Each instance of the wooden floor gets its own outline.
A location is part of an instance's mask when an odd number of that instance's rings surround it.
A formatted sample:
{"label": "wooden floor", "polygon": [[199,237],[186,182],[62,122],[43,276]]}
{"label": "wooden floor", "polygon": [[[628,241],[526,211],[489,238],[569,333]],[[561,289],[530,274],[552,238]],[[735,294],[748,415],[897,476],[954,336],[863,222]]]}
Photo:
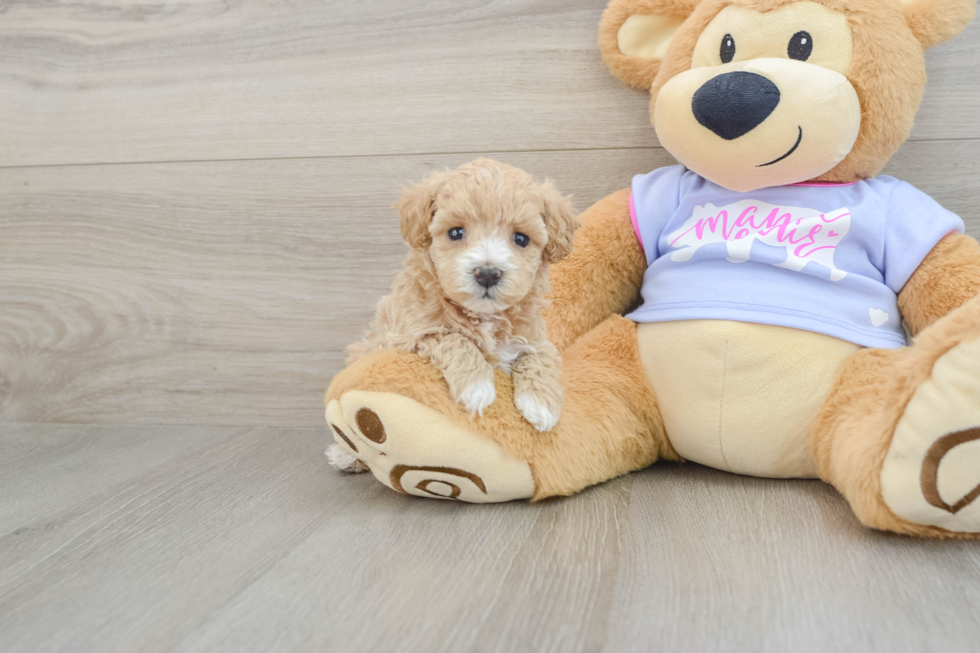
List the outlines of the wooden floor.
{"label": "wooden floor", "polygon": [[[625,88],[604,69],[594,41],[604,0],[187,0],[159,3],[80,1],[0,4],[0,652],[359,651],[976,651],[980,632],[980,546],[964,543],[918,541],[863,530],[838,494],[820,482],[765,482],[690,466],[663,465],[555,502],[476,507],[402,497],[368,477],[343,477],[326,468],[322,392],[342,364],[342,346],[356,338],[404,256],[392,204],[402,183],[485,154],[551,178],[583,207],[628,184],[632,175],[673,163],[649,125],[646,94]],[[968,233],[979,237],[980,21],[961,37],[926,54],[930,83],[913,134],[885,171],[920,187],[966,220]]]}
{"label": "wooden floor", "polygon": [[401,496],[366,476],[342,477],[326,468],[319,428],[0,426],[0,649],[6,653],[153,651],[533,651],[563,653],[606,651],[975,651],[980,631],[980,557],[975,543],[922,541],[862,529],[838,494],[818,481],[776,482],[730,475],[693,465],[663,465],[613,481],[571,498],[541,503],[474,506]]}

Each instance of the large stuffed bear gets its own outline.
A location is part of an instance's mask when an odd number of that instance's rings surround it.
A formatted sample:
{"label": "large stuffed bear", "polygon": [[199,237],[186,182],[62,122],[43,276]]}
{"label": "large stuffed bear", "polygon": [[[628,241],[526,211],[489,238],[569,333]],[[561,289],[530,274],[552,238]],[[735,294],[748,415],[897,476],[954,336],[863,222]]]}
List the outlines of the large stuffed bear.
{"label": "large stuffed bear", "polygon": [[[385,351],[367,356],[337,375],[327,393],[327,418],[338,444],[364,461],[381,483],[406,494],[485,502],[566,495],[664,459],[693,461],[730,472],[767,477],[818,477],[838,488],[866,526],[922,536],[977,537],[980,533],[980,282],[980,245],[963,234],[963,221],[908,184],[878,173],[908,135],[925,85],[924,50],[959,33],[972,18],[976,0],[612,0],[602,19],[599,41],[606,63],[618,78],[651,92],[651,117],[661,143],[683,164],[635,176],[630,186],[586,210],[570,257],[553,268],[549,336],[563,352],[566,399],[560,421],[551,432],[538,432],[515,410],[510,377],[497,372],[497,400],[478,418],[452,401],[440,372],[415,355]],[[420,197],[407,204],[424,211],[434,198]]]}

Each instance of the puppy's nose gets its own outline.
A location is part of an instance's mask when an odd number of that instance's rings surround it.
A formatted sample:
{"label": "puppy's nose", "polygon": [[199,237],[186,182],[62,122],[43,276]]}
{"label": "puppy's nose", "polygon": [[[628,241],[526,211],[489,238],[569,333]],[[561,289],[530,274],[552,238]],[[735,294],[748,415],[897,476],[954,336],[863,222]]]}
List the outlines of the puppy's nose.
{"label": "puppy's nose", "polygon": [[719,75],[707,81],[695,92],[692,102],[693,113],[698,122],[722,138],[728,140],[733,140],[749,132],[761,123],[774,111],[780,100],[780,92],[774,83],[762,75],[744,71],[736,71]]}
{"label": "puppy's nose", "polygon": [[483,266],[474,271],[477,282],[483,287],[488,289],[498,284],[502,276],[502,272],[498,268],[487,266]]}

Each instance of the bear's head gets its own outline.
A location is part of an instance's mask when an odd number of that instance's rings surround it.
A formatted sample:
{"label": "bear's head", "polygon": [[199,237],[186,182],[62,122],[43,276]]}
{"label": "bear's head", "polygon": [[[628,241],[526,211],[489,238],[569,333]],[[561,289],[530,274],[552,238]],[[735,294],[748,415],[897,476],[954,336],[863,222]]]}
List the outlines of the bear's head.
{"label": "bear's head", "polygon": [[651,118],[662,145],[689,169],[728,189],[742,191],[806,181],[848,182],[875,176],[908,136],[925,86],[924,50],[960,33],[972,18],[977,0],[728,0],[611,0],[602,18],[599,41],[605,63],[622,81],[651,92]]}

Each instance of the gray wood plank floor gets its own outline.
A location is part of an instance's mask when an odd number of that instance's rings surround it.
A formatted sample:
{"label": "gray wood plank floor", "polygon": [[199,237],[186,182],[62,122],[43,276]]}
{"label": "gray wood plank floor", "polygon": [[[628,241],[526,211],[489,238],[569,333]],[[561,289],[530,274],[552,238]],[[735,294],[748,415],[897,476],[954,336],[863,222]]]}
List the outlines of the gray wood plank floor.
{"label": "gray wood plank floor", "polygon": [[61,651],[556,651],[975,651],[980,632],[980,551],[973,543],[921,541],[864,530],[836,492],[818,481],[772,481],[735,476],[692,465],[660,465],[558,501],[477,507],[401,496],[365,476],[343,476],[328,468],[321,453],[327,438],[321,429],[7,425],[0,426],[0,649],[7,653]]}

